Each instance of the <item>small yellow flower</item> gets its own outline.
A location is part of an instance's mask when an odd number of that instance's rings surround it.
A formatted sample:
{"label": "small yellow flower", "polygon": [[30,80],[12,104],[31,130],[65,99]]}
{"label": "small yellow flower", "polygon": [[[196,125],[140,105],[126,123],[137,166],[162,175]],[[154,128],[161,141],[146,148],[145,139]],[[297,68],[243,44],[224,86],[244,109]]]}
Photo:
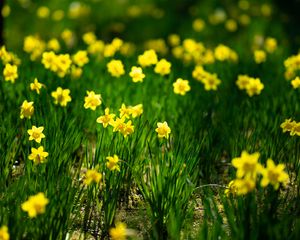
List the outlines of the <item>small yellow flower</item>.
{"label": "small yellow flower", "polygon": [[54,103],[56,104],[60,104],[60,106],[65,107],[67,106],[68,102],[71,102],[70,91],[69,89],[63,89],[60,87],[59,86],[56,90],[51,93],[51,95],[54,99]]}
{"label": "small yellow flower", "polygon": [[59,41],[55,38],[50,39],[47,43],[47,49],[52,50],[55,52],[59,51],[61,47],[60,48],[60,44]]}
{"label": "small yellow flower", "polygon": [[232,51],[229,47],[222,44],[220,44],[215,48],[214,52],[215,58],[220,61],[222,61],[229,60],[231,55]]}
{"label": "small yellow flower", "polygon": [[29,217],[32,218],[36,217],[39,214],[41,214],[45,212],[45,208],[49,201],[45,196],[44,193],[41,192],[33,196],[30,196],[28,200],[23,203],[22,203],[21,207],[23,211],[27,212]]}
{"label": "small yellow flower", "polygon": [[112,122],[113,130],[113,132],[119,131],[118,132],[122,133],[125,138],[129,135],[133,133],[134,131],[134,127],[131,120],[126,123],[125,122],[125,118],[124,116],[120,118],[115,118],[117,119]]}
{"label": "small yellow flower", "polygon": [[176,34],[172,34],[168,36],[168,41],[170,45],[174,47],[179,45],[181,40],[180,41],[180,36]]}
{"label": "small yellow flower", "polygon": [[156,64],[158,60],[157,57],[156,52],[152,49],[145,51],[143,54],[138,56],[138,63],[143,67],[151,66],[152,65]]}
{"label": "small yellow flower", "polygon": [[21,107],[21,111],[20,116],[21,119],[26,118],[30,119],[34,112],[34,105],[33,107],[34,102],[29,102],[26,100],[22,103]]}
{"label": "small yellow flower", "polygon": [[207,73],[205,77],[204,77],[202,81],[204,85],[204,89],[207,91],[213,90],[217,90],[219,84],[221,84],[220,78],[219,80],[216,74]]}
{"label": "small yellow flower", "polygon": [[237,190],[235,184],[235,180],[231,180],[233,181],[230,181],[224,192],[227,197],[231,194],[235,195],[237,192]]}
{"label": "small yellow flower", "polygon": [[121,117],[129,118],[131,113],[131,108],[126,106],[123,102],[120,109],[119,108],[120,116]]}
{"label": "small yellow flower", "polygon": [[40,95],[40,91],[43,86],[43,84],[39,83],[37,78],[35,78],[33,83],[30,83],[30,88],[32,91],[36,91],[38,95],[39,93]]}
{"label": "small yellow flower", "polygon": [[254,53],[254,59],[257,64],[258,64],[262,63],[266,61],[266,55],[265,51],[261,50],[255,50]]}
{"label": "small yellow flower", "polygon": [[290,135],[293,136],[295,135],[300,136],[300,122],[296,123],[295,124],[294,122],[293,127],[290,132]]}
{"label": "small yellow flower", "polygon": [[206,24],[205,25],[205,21],[199,18],[197,20],[196,18],[193,22],[192,26],[194,30],[194,31],[199,32],[201,32],[204,28]]}
{"label": "small yellow flower", "polygon": [[44,163],[44,162],[48,156],[49,155],[48,152],[44,152],[44,148],[45,147],[41,146],[38,148],[33,148],[32,146],[31,151],[31,153],[28,158],[30,159],[28,160],[32,160],[35,164]]}
{"label": "small yellow flower", "polygon": [[261,82],[259,78],[251,78],[249,82],[246,87],[246,91],[249,96],[252,97],[254,95],[259,95],[264,88],[264,84]]}
{"label": "small yellow flower", "polygon": [[109,234],[112,240],[126,240],[127,233],[126,224],[122,223],[117,223],[115,228],[111,228],[109,231]]}
{"label": "small yellow flower", "polygon": [[119,38],[114,38],[111,43],[112,46],[117,50],[118,50],[122,47],[123,43],[123,40]]}
{"label": "small yellow flower", "polygon": [[117,49],[111,44],[105,44],[104,47],[103,52],[103,56],[106,57],[113,57],[117,51]]}
{"label": "small yellow flower", "polygon": [[132,122],[130,119],[127,123],[126,122],[124,128],[120,131],[123,135],[125,139],[126,137],[134,132],[134,125],[133,127]]}
{"label": "small yellow flower", "polygon": [[73,55],[73,61],[77,66],[82,67],[89,62],[89,59],[87,55],[87,51],[79,50],[81,51],[79,51]]}
{"label": "small yellow flower", "polygon": [[191,89],[189,85],[189,81],[187,80],[183,80],[182,78],[178,78],[174,84],[173,82],[174,93],[177,94],[184,95]]}
{"label": "small yellow flower", "polygon": [[294,128],[295,128],[297,124],[296,121],[292,121],[291,119],[286,119],[280,126],[283,130],[283,132],[294,132]]}
{"label": "small yellow flower", "polygon": [[242,90],[246,89],[246,88],[249,83],[251,78],[247,75],[239,75],[237,80],[236,83],[236,84],[240,90]]}
{"label": "small yellow flower", "polygon": [[46,47],[46,43],[38,37],[36,36],[32,36],[32,35],[24,38],[24,44],[23,48],[25,52],[30,53],[30,59],[34,61],[41,56],[44,51]]}
{"label": "small yellow flower", "polygon": [[0,240],[9,240],[10,238],[9,232],[8,231],[8,227],[4,225],[4,227],[3,225],[0,229]]}
{"label": "small yellow flower", "polygon": [[103,41],[99,40],[98,40],[94,42],[88,46],[88,49],[87,49],[90,54],[99,54],[103,52],[105,45]]}
{"label": "small yellow flower", "polygon": [[166,75],[168,75],[171,71],[171,63],[169,62],[165,59],[161,59],[160,61],[156,63],[156,65],[154,69],[154,72],[163,76]]}
{"label": "small yellow flower", "polygon": [[43,126],[41,127],[32,126],[32,129],[30,129],[27,131],[29,135],[29,141],[35,140],[38,143],[40,143],[43,137],[44,139],[45,137],[45,135],[43,133],[44,128]]}
{"label": "small yellow flower", "polygon": [[74,64],[71,68],[71,75],[72,79],[77,79],[81,77],[83,71],[82,68],[78,67],[77,68]]}
{"label": "small yellow flower", "polygon": [[5,18],[9,16],[11,12],[11,9],[9,5],[7,4],[5,4],[2,9],[1,14],[1,15]]}
{"label": "small yellow flower", "polygon": [[204,66],[198,65],[196,66],[195,67],[192,73],[192,77],[198,81],[202,81],[202,79],[206,76],[206,72],[203,67]]}
{"label": "small yellow flower", "polygon": [[143,74],[143,71],[141,67],[138,67],[134,66],[131,68],[131,72],[129,74],[132,79],[132,81],[136,83],[137,82],[143,82],[144,77],[145,79],[145,74]]}
{"label": "small yellow flower", "polygon": [[120,171],[120,166],[118,165],[119,161],[119,157],[116,155],[112,156],[114,157],[110,156],[109,156],[105,158],[109,161],[106,164],[107,168],[112,171],[116,170],[119,171]]}
{"label": "small yellow flower", "polygon": [[154,130],[158,133],[158,137],[160,138],[164,138],[168,139],[169,137],[170,132],[171,134],[171,130],[166,121],[165,120],[162,124],[162,122],[158,122],[157,124],[157,128]]}
{"label": "small yellow flower", "polygon": [[56,54],[52,51],[48,52],[44,52],[42,55],[42,63],[46,69],[50,69],[50,70],[55,72],[56,70],[57,72],[57,66],[56,61],[57,63],[57,58]]}
{"label": "small yellow flower", "polygon": [[69,54],[60,54],[56,57],[56,61],[55,63],[57,67],[57,68],[56,72],[59,77],[63,78],[68,72],[71,66],[72,62],[71,58]]}
{"label": "small yellow flower", "polygon": [[105,129],[108,125],[113,125],[114,120],[115,116],[115,114],[110,114],[109,112],[109,108],[106,108],[105,111],[105,115],[98,117],[96,121],[98,122],[96,123],[101,123]]}
{"label": "small yellow flower", "polygon": [[257,172],[261,169],[261,165],[258,162],[260,155],[258,152],[251,154],[247,153],[249,152],[243,151],[241,155],[241,157],[234,158],[232,161],[232,165],[236,168],[237,168],[237,172],[236,174],[237,178],[247,177],[249,178],[256,179]]}
{"label": "small yellow flower", "polygon": [[238,3],[239,8],[241,8],[243,10],[248,10],[250,6],[250,2],[247,0],[240,0]]}
{"label": "small yellow flower", "polygon": [[300,79],[298,76],[293,80],[291,81],[291,85],[292,85],[294,89],[296,89],[300,87]]}
{"label": "small yellow flower", "polygon": [[266,39],[264,44],[265,46],[266,51],[270,53],[273,53],[277,48],[277,40],[274,38],[269,37],[269,38]]}
{"label": "small yellow flower", "polygon": [[236,21],[232,19],[228,19],[225,23],[225,27],[227,31],[231,32],[235,32],[237,30],[238,26]]}
{"label": "small yellow flower", "polygon": [[240,21],[241,25],[246,26],[250,24],[251,20],[250,16],[246,14],[241,14],[239,17],[239,23]]}
{"label": "small yellow flower", "polygon": [[101,95],[99,94],[95,94],[95,92],[93,91],[87,91],[87,95],[84,100],[85,100],[84,107],[86,109],[90,108],[91,110],[95,111],[97,107],[101,105],[102,101],[101,100]]}
{"label": "small yellow flower", "polygon": [[[68,46],[71,46],[73,44],[74,38],[74,33],[69,29],[64,29],[62,33],[61,32],[61,37]],[[58,14],[57,13],[60,13],[56,11],[56,14],[56,15],[60,15]],[[54,16],[54,12],[52,15],[52,19]],[[64,12],[61,13],[64,14]]]}
{"label": "small yellow flower", "polygon": [[94,32],[89,32],[85,33],[82,37],[83,41],[87,44],[90,45],[96,42],[97,38]]}
{"label": "small yellow flower", "polygon": [[261,170],[262,175],[263,177],[261,181],[261,185],[262,187],[266,187],[268,184],[272,184],[275,190],[277,190],[279,187],[280,183],[287,184],[289,180],[289,176],[288,175],[284,170],[285,167],[284,164],[279,164],[276,166],[273,161],[272,159],[268,159],[267,162],[267,167]]}
{"label": "small yellow flower", "polygon": [[7,63],[4,68],[3,73],[3,74],[5,81],[11,81],[13,84],[15,81],[18,77],[18,69],[16,65],[12,65],[8,63]]}
{"label": "small yellow flower", "polygon": [[143,106],[142,104],[138,104],[138,105],[131,107],[130,108],[130,112],[132,117],[135,118],[140,116],[141,114],[142,116],[143,110]]}
{"label": "small yellow flower", "polygon": [[91,169],[87,170],[87,171],[85,175],[85,179],[84,182],[86,185],[90,185],[92,182],[96,183],[96,184],[100,182],[102,178],[102,174],[100,173],[95,169]]}
{"label": "small yellow flower", "polygon": [[122,62],[123,61],[117,60],[111,60],[107,65],[108,72],[114,77],[119,77],[125,74],[124,66]]}
{"label": "small yellow flower", "polygon": [[254,179],[250,178],[244,178],[242,179],[235,179],[234,182],[234,188],[236,192],[237,195],[244,195],[254,190],[256,184]]}
{"label": "small yellow flower", "polygon": [[125,128],[125,117],[120,117],[122,118],[116,118],[116,120],[114,120],[112,124],[113,128],[113,132],[119,131],[123,131]]}
{"label": "small yellow flower", "polygon": [[40,18],[48,18],[50,14],[50,12],[49,8],[45,6],[42,6],[38,8],[37,11],[37,16]]}

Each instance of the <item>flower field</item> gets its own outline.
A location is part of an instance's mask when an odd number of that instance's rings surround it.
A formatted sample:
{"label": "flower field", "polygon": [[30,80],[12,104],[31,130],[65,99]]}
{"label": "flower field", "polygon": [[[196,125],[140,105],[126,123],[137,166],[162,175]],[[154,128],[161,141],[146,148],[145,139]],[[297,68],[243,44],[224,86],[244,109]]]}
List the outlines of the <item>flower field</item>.
{"label": "flower field", "polygon": [[300,4],[293,0],[288,7],[279,1],[239,0],[201,0],[110,0],[47,0],[43,1],[23,0],[1,0],[0,34],[0,240],[39,239],[63,240],[102,239],[122,240],[133,239],[175,240],[180,239],[300,239],[300,65],[298,16],[295,11]]}

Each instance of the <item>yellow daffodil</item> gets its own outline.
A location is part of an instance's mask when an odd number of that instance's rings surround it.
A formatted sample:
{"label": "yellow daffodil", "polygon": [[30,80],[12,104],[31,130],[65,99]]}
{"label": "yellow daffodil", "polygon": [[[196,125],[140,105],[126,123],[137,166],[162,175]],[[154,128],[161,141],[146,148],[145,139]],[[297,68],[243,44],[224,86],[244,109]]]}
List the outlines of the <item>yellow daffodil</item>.
{"label": "yellow daffodil", "polygon": [[129,118],[131,113],[131,108],[126,106],[123,102],[120,109],[119,108],[120,116],[121,117]]}
{"label": "yellow daffodil", "polygon": [[120,171],[120,166],[118,165],[119,161],[119,157],[116,155],[112,156],[114,157],[110,156],[109,156],[105,158],[109,161],[106,164],[107,168],[112,171],[116,170],[119,171]]}
{"label": "yellow daffodil", "polygon": [[195,32],[200,32],[205,28],[205,24],[206,25],[204,20],[199,18],[198,18],[194,20],[192,26]]}
{"label": "yellow daffodil", "polygon": [[219,80],[216,74],[209,74],[211,73],[207,74],[206,75],[203,79],[202,81],[204,85],[204,89],[207,91],[213,90],[217,90],[219,84],[221,84],[220,78]]}
{"label": "yellow daffodil", "polygon": [[294,135],[300,136],[300,122],[298,122],[294,124],[292,130],[291,128],[290,135],[292,136],[296,136]]}
{"label": "yellow daffodil", "polygon": [[114,120],[112,124],[113,128],[114,133],[115,132],[118,131],[122,131],[125,127],[125,117],[120,117],[122,118],[116,118],[116,120]]}
{"label": "yellow daffodil", "polygon": [[115,77],[119,77],[125,74],[124,66],[121,60],[111,60],[107,65],[107,69],[110,74],[111,74],[111,76]]}
{"label": "yellow daffodil", "polygon": [[239,75],[237,80],[236,83],[236,84],[240,90],[242,90],[246,89],[246,88],[249,83],[251,78],[247,75]]}
{"label": "yellow daffodil", "polygon": [[34,102],[29,102],[26,100],[22,103],[21,108],[20,117],[21,119],[26,118],[30,119],[34,112],[34,105],[33,107]]}
{"label": "yellow daffodil", "polygon": [[233,181],[230,181],[224,192],[227,197],[231,194],[234,195],[236,195],[237,189],[236,191],[235,180],[231,180]]}
{"label": "yellow daffodil", "polygon": [[4,68],[3,72],[4,80],[7,81],[11,81],[13,84],[15,81],[18,77],[18,69],[16,65],[12,65],[8,63],[7,63]]}
{"label": "yellow daffodil", "polygon": [[115,228],[110,228],[109,233],[111,239],[114,240],[126,240],[127,233],[126,224],[122,223],[117,223]]}
{"label": "yellow daffodil", "polygon": [[110,111],[109,108],[106,108],[105,110],[105,114],[102,116],[98,117],[96,121],[98,122],[96,123],[101,123],[105,129],[108,125],[113,125],[114,120],[115,116],[115,114],[110,114],[109,111]]}
{"label": "yellow daffodil", "polygon": [[9,240],[10,238],[9,232],[8,231],[8,227],[4,225],[4,227],[3,225],[0,229],[0,240]]}
{"label": "yellow daffodil", "polygon": [[256,185],[256,183],[254,179],[250,178],[245,178],[241,179],[235,179],[234,182],[234,191],[235,191],[237,195],[244,195],[254,190]]}
{"label": "yellow daffodil", "polygon": [[47,153],[49,152],[44,152],[44,148],[45,147],[41,146],[38,148],[33,148],[32,146],[31,151],[31,153],[28,158],[30,159],[28,160],[32,160],[35,164],[44,163],[49,154]]}
{"label": "yellow daffodil", "polygon": [[130,112],[132,117],[135,118],[140,116],[141,114],[142,116],[143,110],[143,106],[142,104],[138,104],[138,105],[131,107],[130,108]]}
{"label": "yellow daffodil", "polygon": [[94,32],[88,32],[84,34],[83,34],[82,38],[84,42],[88,45],[90,45],[96,42],[97,38]]}
{"label": "yellow daffodil", "polygon": [[27,212],[29,217],[31,218],[35,218],[38,214],[41,214],[45,212],[45,208],[49,201],[45,196],[44,193],[41,192],[33,196],[30,196],[28,200],[23,203],[22,203],[21,207],[23,211]]}
{"label": "yellow daffodil", "polygon": [[73,61],[77,66],[82,67],[89,62],[89,59],[87,55],[87,51],[79,50],[81,51],[79,51],[73,55]]}
{"label": "yellow daffodil", "polygon": [[139,67],[133,66],[131,69],[130,73],[129,74],[132,79],[132,81],[136,83],[137,82],[143,82],[144,77],[145,79],[145,74],[143,74],[143,71],[141,67]]}
{"label": "yellow daffodil", "polygon": [[267,52],[269,53],[273,53],[277,48],[277,40],[274,38],[269,37],[267,38],[266,39],[264,45]]}
{"label": "yellow daffodil", "polygon": [[276,191],[279,187],[280,183],[287,184],[289,180],[289,176],[288,175],[284,170],[285,167],[284,164],[281,164],[275,165],[272,159],[268,159],[267,162],[267,167],[262,169],[261,172],[261,173],[263,177],[261,181],[261,186],[264,187],[265,187],[270,184],[273,185],[273,186]]}
{"label": "yellow daffodil", "polygon": [[55,72],[56,70],[57,72],[57,63],[56,65],[57,58],[56,54],[52,51],[48,52],[44,52],[42,55],[42,63],[46,69],[49,69]]}
{"label": "yellow daffodil", "polygon": [[68,102],[71,102],[70,91],[69,89],[63,89],[60,87],[59,86],[56,90],[51,93],[51,95],[54,99],[54,104],[60,104],[60,106],[65,107],[67,106]]}
{"label": "yellow daffodil", "polygon": [[40,6],[37,10],[37,12],[36,12],[38,17],[41,18],[48,18],[50,14],[50,9],[48,7],[44,6]]}
{"label": "yellow daffodil", "polygon": [[157,62],[155,68],[154,67],[154,72],[163,76],[166,75],[170,74],[171,70],[171,63],[169,62],[165,59],[161,59],[161,60]]}
{"label": "yellow daffodil", "polygon": [[96,184],[100,182],[102,178],[102,174],[100,173],[95,169],[88,169],[85,175],[85,178],[84,183],[87,185],[89,185],[94,182],[95,184],[96,182]]}
{"label": "yellow daffodil", "polygon": [[171,134],[171,130],[166,121],[162,122],[158,122],[157,124],[157,128],[154,130],[158,133],[158,137],[160,138],[164,138],[168,139],[169,137],[170,132]]}
{"label": "yellow daffodil", "polygon": [[102,101],[101,100],[101,95],[99,94],[95,94],[95,92],[93,91],[87,91],[87,95],[84,100],[85,100],[84,107],[86,109],[90,108],[91,110],[95,111],[97,107],[101,105]]}
{"label": "yellow daffodil", "polygon": [[293,80],[292,79],[291,84],[294,89],[296,89],[300,87],[300,78],[298,76]]}
{"label": "yellow daffodil", "polygon": [[295,121],[290,120],[292,119],[286,119],[280,126],[283,130],[283,132],[290,132],[290,133],[292,136],[294,131],[295,132],[294,130],[297,124],[297,122]]}
{"label": "yellow daffodil", "polygon": [[257,64],[258,64],[262,63],[266,61],[266,55],[265,51],[261,50],[255,50],[254,53],[254,59]]}
{"label": "yellow daffodil", "polygon": [[259,95],[264,88],[264,84],[261,82],[259,78],[251,78],[249,82],[246,87],[246,91],[249,96],[252,97],[254,95]]}
{"label": "yellow daffodil", "polygon": [[43,86],[44,85],[40,83],[37,78],[35,78],[33,83],[30,83],[30,88],[32,91],[36,91],[37,94],[40,94],[40,91]]}
{"label": "yellow daffodil", "polygon": [[243,151],[240,157],[235,158],[232,160],[232,164],[237,170],[237,175],[236,173],[237,178],[247,177],[250,178],[255,179],[259,170],[261,169],[261,165],[258,162],[260,155],[258,152],[251,154],[247,153],[249,152]]}
{"label": "yellow daffodil", "polygon": [[29,141],[35,140],[38,143],[40,143],[43,137],[44,139],[45,137],[45,135],[43,133],[44,127],[41,126],[41,127],[32,126],[32,129],[30,129],[27,131],[29,135]]}
{"label": "yellow daffodil", "polygon": [[130,120],[126,123],[125,124],[124,128],[120,131],[123,135],[125,138],[129,135],[133,133],[134,131],[134,126],[132,125],[132,121]]}
{"label": "yellow daffodil", "polygon": [[157,63],[158,59],[156,53],[153,49],[149,49],[151,50],[146,50],[143,54],[138,56],[138,61],[139,65],[142,65],[140,66],[145,67],[153,65]]}
{"label": "yellow daffodil", "polygon": [[174,92],[175,94],[184,95],[191,89],[189,85],[189,81],[187,80],[183,80],[182,78],[178,78],[175,83],[173,83]]}
{"label": "yellow daffodil", "polygon": [[59,41],[55,38],[50,39],[47,43],[47,49],[52,50],[55,52],[58,52],[60,49],[61,48],[60,45]]}
{"label": "yellow daffodil", "polygon": [[237,31],[238,27],[237,22],[233,19],[228,19],[225,23],[225,27],[227,31],[232,32],[233,32]]}

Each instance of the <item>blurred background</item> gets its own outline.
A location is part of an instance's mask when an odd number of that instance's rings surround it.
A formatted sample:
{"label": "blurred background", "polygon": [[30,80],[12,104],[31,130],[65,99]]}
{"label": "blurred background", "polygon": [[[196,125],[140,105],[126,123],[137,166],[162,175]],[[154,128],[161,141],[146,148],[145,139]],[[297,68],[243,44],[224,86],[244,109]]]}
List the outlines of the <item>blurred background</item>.
{"label": "blurred background", "polygon": [[168,39],[171,34],[177,34],[183,38],[193,38],[199,41],[203,41],[207,44],[221,43],[232,45],[239,45],[240,40],[246,41],[259,41],[260,36],[273,36],[288,47],[298,50],[299,41],[299,29],[297,25],[300,19],[299,10],[299,0],[282,1],[278,0],[242,0],[238,1],[230,0],[80,0],[76,1],[68,0],[1,0],[3,4],[2,13],[4,20],[4,34],[5,44],[10,48],[21,48],[25,35],[36,35],[46,40],[54,37],[61,38],[64,30],[70,30],[75,35],[74,44],[80,44],[82,33],[93,31],[100,40],[109,41],[116,37],[138,44],[144,44],[150,40]]}

